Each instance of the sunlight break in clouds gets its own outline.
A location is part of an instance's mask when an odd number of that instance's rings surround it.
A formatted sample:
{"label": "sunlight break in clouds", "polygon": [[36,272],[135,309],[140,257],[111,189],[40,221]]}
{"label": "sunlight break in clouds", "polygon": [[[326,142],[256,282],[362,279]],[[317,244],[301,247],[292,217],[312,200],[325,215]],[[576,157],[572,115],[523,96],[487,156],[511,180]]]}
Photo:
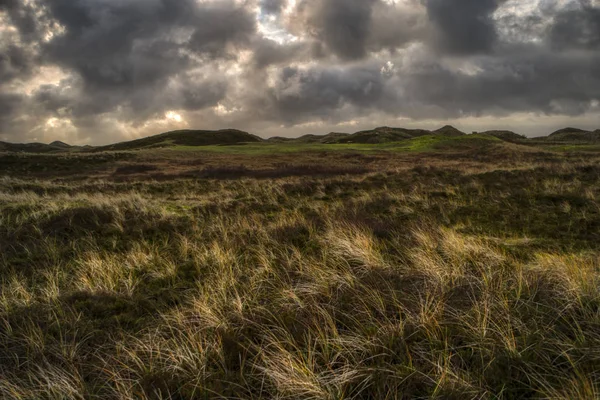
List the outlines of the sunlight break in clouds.
{"label": "sunlight break in clouds", "polygon": [[168,111],[165,115],[166,118],[175,122],[182,122],[183,119],[182,119],[181,115],[173,111]]}

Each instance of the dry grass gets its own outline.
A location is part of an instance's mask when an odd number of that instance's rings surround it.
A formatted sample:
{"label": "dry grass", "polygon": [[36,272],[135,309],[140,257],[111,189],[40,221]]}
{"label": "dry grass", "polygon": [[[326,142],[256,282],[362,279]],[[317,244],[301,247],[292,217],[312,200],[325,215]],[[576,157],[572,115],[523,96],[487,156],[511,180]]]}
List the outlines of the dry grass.
{"label": "dry grass", "polygon": [[0,183],[0,397],[14,399],[115,399],[276,398],[280,399],[515,398],[594,399],[600,396],[600,265],[598,245],[600,174],[594,160],[519,160],[505,169],[489,160],[474,165],[441,156],[418,168],[401,167],[393,160],[377,173],[341,167],[333,174],[271,174],[277,178],[247,173],[237,179],[207,179],[195,177],[156,180],[144,175],[123,183],[109,174],[82,180],[5,177]]}

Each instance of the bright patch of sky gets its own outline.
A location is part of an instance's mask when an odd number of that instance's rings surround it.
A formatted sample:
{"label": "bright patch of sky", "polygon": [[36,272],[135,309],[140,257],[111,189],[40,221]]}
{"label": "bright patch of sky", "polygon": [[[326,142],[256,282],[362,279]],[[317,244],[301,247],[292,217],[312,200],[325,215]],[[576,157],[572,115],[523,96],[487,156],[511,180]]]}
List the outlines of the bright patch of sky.
{"label": "bright patch of sky", "polygon": [[165,115],[165,117],[169,120],[177,122],[182,122],[183,119],[182,119],[181,115],[174,111],[168,111]]}
{"label": "bright patch of sky", "polygon": [[[543,17],[539,18],[545,14],[555,14],[557,11],[572,8],[577,9],[582,7],[582,0],[507,0],[499,6],[493,16],[497,23],[497,29],[503,41],[523,43],[527,42],[532,43],[539,43],[543,41],[546,29],[553,22],[553,18]],[[589,0],[588,3],[593,6],[600,5],[600,0]],[[519,26],[521,29],[515,31],[515,26]]]}
{"label": "bright patch of sky", "polygon": [[395,64],[391,61],[387,61],[381,69],[381,71],[380,69],[382,75],[387,77],[391,76],[395,73],[396,69],[395,68]]}
{"label": "bright patch of sky", "polygon": [[259,6],[256,14],[258,31],[263,37],[281,44],[289,43],[298,40],[298,38],[287,31],[282,23],[284,16],[292,11],[288,6],[286,9],[282,10],[282,15],[277,15],[266,13]]}

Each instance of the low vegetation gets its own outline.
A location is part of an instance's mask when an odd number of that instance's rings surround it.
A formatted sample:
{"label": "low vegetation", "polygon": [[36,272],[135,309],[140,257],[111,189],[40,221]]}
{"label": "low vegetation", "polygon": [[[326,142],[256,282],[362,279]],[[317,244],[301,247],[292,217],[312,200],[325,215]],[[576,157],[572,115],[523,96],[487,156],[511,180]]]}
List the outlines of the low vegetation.
{"label": "low vegetation", "polygon": [[181,148],[60,155],[0,154],[0,397],[10,399],[199,399],[212,398],[367,399],[432,398],[449,399],[518,398],[595,399],[600,395],[600,153],[541,149],[503,141],[491,135],[444,137],[422,135],[405,147],[347,144],[335,149],[306,144],[305,151],[291,152],[287,143],[246,146],[269,146],[269,157],[243,146],[195,149]]}
{"label": "low vegetation", "polygon": [[[358,149],[365,149],[365,145],[375,145],[378,150],[383,145],[399,149],[415,150],[423,139],[444,141],[450,143],[457,139],[469,140],[474,139],[478,140],[495,138],[510,143],[535,147],[551,147],[577,145],[597,146],[600,141],[600,130],[589,131],[573,128],[565,128],[545,136],[531,139],[511,131],[495,130],[467,135],[450,124],[436,130],[412,129],[385,127],[380,127],[351,134],[334,132],[324,135],[309,134],[296,138],[273,137],[266,139],[237,129],[225,129],[216,131],[198,130],[183,130],[173,131],[129,141],[102,146],[74,146],[58,141],[49,144],[37,143],[20,144],[0,142],[0,152],[51,154],[69,154],[161,149],[168,148],[173,149],[205,147],[228,153],[230,149],[219,149],[223,147],[239,147],[249,145],[255,153],[259,152],[266,153],[275,148],[276,152],[289,151],[304,151],[307,145],[325,150],[344,149],[348,146]],[[246,148],[240,152],[247,152]]]}

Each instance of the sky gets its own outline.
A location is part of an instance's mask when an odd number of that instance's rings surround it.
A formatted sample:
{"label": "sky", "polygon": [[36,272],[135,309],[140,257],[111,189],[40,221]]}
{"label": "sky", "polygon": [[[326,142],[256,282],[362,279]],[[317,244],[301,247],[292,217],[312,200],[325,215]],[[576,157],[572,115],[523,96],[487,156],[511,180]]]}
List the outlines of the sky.
{"label": "sky", "polygon": [[539,136],[567,126],[589,129],[600,129],[600,0],[0,0],[0,140],[15,142],[48,142],[59,140],[74,144],[105,144],[147,136],[175,129],[241,129],[263,137],[352,132],[381,126],[435,128],[449,123],[467,132],[506,128],[530,136]]}

